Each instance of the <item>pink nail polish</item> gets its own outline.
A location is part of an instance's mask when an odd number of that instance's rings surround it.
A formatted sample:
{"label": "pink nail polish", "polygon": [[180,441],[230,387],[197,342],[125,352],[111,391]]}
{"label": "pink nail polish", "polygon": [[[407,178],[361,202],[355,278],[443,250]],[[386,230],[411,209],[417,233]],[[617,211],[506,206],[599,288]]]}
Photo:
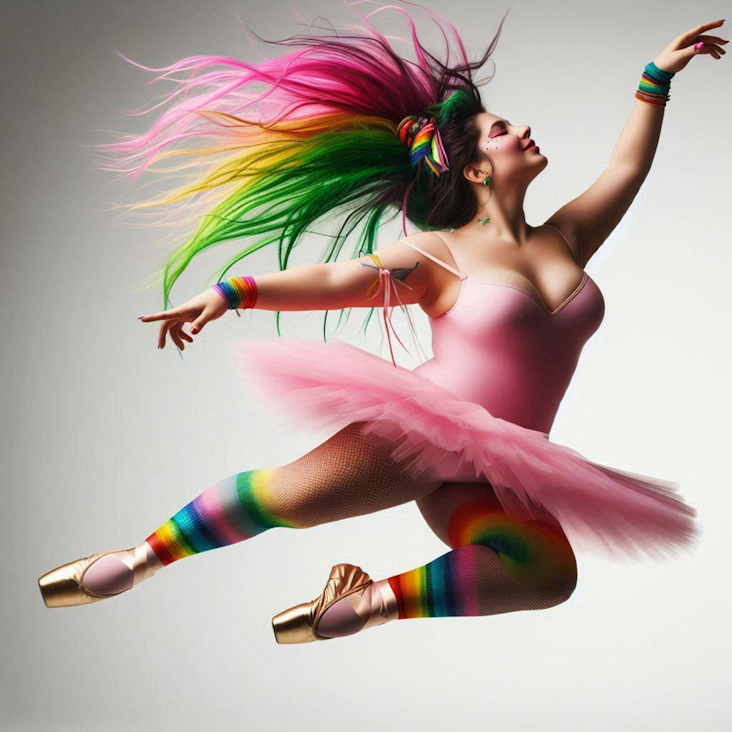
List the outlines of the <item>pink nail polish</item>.
{"label": "pink nail polish", "polygon": [[704,44],[703,42],[698,42],[694,47],[697,51],[701,50],[703,48]]}

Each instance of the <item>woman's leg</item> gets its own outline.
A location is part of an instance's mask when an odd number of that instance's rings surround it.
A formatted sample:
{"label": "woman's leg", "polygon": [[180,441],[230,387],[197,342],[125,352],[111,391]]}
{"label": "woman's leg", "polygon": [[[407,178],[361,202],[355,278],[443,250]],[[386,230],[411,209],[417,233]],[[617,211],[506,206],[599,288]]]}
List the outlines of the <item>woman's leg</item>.
{"label": "woman's leg", "polygon": [[[442,482],[430,479],[414,480],[389,457],[394,446],[374,433],[360,433],[361,423],[353,423],[298,460],[277,468],[247,470],[214,483],[154,531],[136,549],[147,553],[149,569],[156,570],[188,556],[243,541],[274,527],[305,528],[386,509],[417,499],[435,490]],[[103,595],[119,594],[133,585],[132,569],[116,553],[99,558],[86,572],[84,583],[93,592]]]}
{"label": "woman's leg", "polygon": [[416,500],[417,505],[431,528],[452,550],[425,565],[376,582],[365,591],[337,601],[324,614],[318,626],[317,634],[332,637],[346,636],[387,620],[451,616],[475,616],[549,608],[567,600],[577,585],[577,567],[574,553],[559,523],[544,511],[540,521],[521,521],[508,516],[503,510],[489,483],[471,484],[444,483],[440,488]]}
{"label": "woman's leg", "polygon": [[430,527],[453,550],[426,565],[388,578],[399,599],[399,618],[429,617],[449,615],[489,615],[521,610],[545,609],[566,601],[574,591],[577,581],[576,558],[567,537],[556,519],[545,511],[541,520],[523,521],[507,516],[489,484],[445,484],[431,494],[417,500],[417,504]]}

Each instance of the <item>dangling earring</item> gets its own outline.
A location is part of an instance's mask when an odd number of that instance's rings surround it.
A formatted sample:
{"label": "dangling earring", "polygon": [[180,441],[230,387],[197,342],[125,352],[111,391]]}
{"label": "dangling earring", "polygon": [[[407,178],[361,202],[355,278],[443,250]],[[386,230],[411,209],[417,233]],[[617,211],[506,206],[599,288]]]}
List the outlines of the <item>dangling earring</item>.
{"label": "dangling earring", "polygon": [[[489,174],[482,182],[483,185],[492,189],[491,186],[491,177]],[[486,217],[485,219],[478,218],[479,223],[485,225],[490,223],[490,218]]]}

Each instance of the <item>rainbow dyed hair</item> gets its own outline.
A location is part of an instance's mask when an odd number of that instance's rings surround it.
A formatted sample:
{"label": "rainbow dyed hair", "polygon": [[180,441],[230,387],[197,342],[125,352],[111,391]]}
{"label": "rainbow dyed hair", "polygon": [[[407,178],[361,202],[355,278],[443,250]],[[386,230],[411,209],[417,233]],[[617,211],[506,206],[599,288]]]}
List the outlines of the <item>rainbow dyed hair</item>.
{"label": "rainbow dyed hair", "polygon": [[[285,270],[292,250],[305,233],[325,233],[332,241],[321,262],[335,260],[349,235],[363,222],[352,257],[371,254],[379,226],[401,213],[405,235],[407,215],[418,229],[458,228],[474,214],[474,198],[461,171],[466,164],[476,161],[478,133],[475,116],[484,110],[478,88],[491,79],[476,84],[472,73],[484,65],[495,48],[505,17],[482,59],[470,64],[462,39],[452,24],[437,13],[417,3],[398,0],[399,5],[382,5],[372,0],[342,1],[365,23],[320,35],[297,35],[269,43],[294,49],[282,55],[267,59],[246,36],[262,60],[255,64],[226,56],[190,56],[164,68],[151,68],[120,57],[146,71],[159,73],[155,80],[172,80],[179,88],[161,96],[159,102],[133,117],[167,107],[144,134],[114,134],[117,142],[90,146],[101,151],[100,167],[132,182],[144,172],[183,175],[186,182],[153,199],[114,207],[130,212],[159,208],[168,209],[161,225],[195,226],[185,243],[170,254],[151,286],[162,282],[164,309],[169,309],[171,288],[197,254],[230,239],[254,240],[230,259],[216,277],[220,282],[237,261],[277,241],[280,269]],[[413,167],[409,149],[399,137],[398,124],[410,115],[434,116],[451,169],[438,176],[421,161]],[[421,46],[413,18],[400,4],[419,7],[437,24],[445,43],[444,63]],[[389,9],[400,13],[408,23],[411,39],[383,35],[368,19]],[[405,60],[391,45],[391,39],[412,46],[417,61]],[[354,6],[362,3],[379,6],[364,16]],[[335,222],[332,232],[315,231],[316,223]]]}

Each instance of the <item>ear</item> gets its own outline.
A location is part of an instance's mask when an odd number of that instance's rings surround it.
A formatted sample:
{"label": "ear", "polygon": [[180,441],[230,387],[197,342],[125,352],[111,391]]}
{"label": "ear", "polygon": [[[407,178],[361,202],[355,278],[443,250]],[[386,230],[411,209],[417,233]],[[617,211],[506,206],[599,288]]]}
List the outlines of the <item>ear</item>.
{"label": "ear", "polygon": [[463,170],[463,174],[467,180],[473,183],[481,183],[486,176],[480,169],[476,164],[470,164],[465,166]]}

